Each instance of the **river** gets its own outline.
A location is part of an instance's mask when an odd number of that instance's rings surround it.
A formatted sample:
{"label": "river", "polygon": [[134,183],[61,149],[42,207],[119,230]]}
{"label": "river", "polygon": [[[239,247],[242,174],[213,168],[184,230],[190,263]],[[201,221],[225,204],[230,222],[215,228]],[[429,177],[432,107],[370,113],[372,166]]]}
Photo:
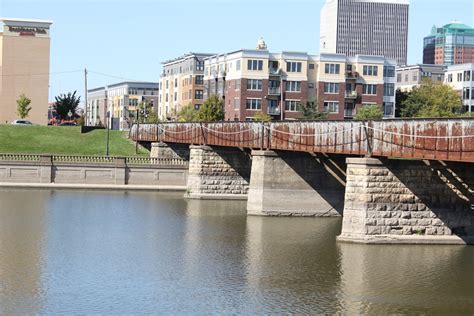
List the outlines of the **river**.
{"label": "river", "polygon": [[133,192],[68,191],[0,189],[0,314],[115,314],[119,313],[212,314],[272,314],[276,313],[375,314],[411,313],[474,314],[474,246],[361,245],[338,243],[334,240],[341,230],[341,218],[278,218],[246,217],[245,202],[183,200],[182,194]]}

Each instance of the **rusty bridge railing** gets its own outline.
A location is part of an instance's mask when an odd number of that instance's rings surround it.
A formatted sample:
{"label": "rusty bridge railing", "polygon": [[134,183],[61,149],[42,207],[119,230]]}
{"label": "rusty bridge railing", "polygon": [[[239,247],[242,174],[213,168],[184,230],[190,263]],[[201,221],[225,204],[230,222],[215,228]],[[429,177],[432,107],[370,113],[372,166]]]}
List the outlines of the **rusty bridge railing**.
{"label": "rusty bridge railing", "polygon": [[474,162],[474,118],[460,118],[458,119],[422,119],[400,120],[364,121],[310,121],[254,122],[183,123],[140,124],[139,131],[135,124],[130,131],[130,138],[143,142],[160,142],[213,145],[261,149],[299,151],[382,157],[405,158]]}

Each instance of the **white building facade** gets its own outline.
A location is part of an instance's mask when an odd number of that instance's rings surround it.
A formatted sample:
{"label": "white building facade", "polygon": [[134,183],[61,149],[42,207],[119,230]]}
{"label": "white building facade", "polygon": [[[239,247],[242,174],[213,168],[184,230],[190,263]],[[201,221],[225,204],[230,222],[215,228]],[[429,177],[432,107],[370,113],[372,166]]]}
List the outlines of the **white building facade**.
{"label": "white building facade", "polygon": [[390,59],[395,59],[398,65],[406,65],[407,59],[408,21],[409,7],[409,0],[327,0],[321,11],[320,42],[320,53],[338,53],[350,56],[361,55],[371,55],[384,56]]}
{"label": "white building facade", "polygon": [[463,112],[474,112],[474,63],[469,63],[467,64],[462,64],[458,65],[448,66],[445,77],[445,83],[449,85],[459,92],[462,98],[463,108]]}

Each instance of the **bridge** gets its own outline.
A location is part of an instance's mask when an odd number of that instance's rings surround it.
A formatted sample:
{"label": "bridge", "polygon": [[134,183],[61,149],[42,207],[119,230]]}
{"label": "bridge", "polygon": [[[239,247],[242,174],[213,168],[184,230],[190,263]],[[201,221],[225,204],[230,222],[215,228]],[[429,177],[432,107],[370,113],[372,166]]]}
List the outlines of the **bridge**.
{"label": "bridge", "polygon": [[310,121],[258,122],[178,123],[146,124],[134,125],[130,132],[130,138],[139,142],[152,144],[152,156],[178,158],[189,161],[186,197],[200,199],[247,199],[247,214],[265,216],[343,216],[343,227],[339,240],[351,242],[374,243],[474,243],[474,118],[456,119],[432,119],[364,121]]}

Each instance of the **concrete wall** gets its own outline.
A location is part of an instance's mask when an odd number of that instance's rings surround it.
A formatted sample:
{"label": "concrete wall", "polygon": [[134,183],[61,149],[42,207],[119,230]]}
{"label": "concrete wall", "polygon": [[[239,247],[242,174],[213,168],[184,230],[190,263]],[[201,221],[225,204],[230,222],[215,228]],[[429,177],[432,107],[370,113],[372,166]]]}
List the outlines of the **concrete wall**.
{"label": "concrete wall", "polygon": [[338,239],[344,241],[370,243],[472,243],[474,239],[474,164],[458,163],[444,164],[435,162],[377,159],[348,158],[347,181],[342,232]]}
{"label": "concrete wall", "polygon": [[41,156],[39,161],[0,161],[0,183],[44,183],[67,184],[89,184],[118,185],[183,186],[186,184],[187,176],[188,172],[185,164],[179,166],[146,164],[140,165],[127,164],[125,158],[116,158],[109,163],[61,162],[53,162],[50,156]]}
{"label": "concrete wall", "polygon": [[323,156],[318,156],[306,153],[263,151],[252,151],[252,169],[247,209],[248,214],[253,215],[276,216],[341,216],[343,208],[345,178],[344,161],[339,157],[330,158]]}

